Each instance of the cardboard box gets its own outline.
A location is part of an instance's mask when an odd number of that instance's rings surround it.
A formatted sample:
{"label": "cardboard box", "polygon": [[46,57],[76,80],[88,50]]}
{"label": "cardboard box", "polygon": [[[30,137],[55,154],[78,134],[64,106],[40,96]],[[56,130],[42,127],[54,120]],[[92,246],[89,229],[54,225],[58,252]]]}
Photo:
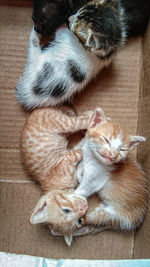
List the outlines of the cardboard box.
{"label": "cardboard box", "polygon": [[[99,234],[95,236],[87,236],[75,239],[71,248],[67,247],[62,238],[55,238],[51,236],[47,227],[42,225],[32,226],[29,223],[29,217],[41,193],[40,187],[30,180],[21,163],[19,148],[20,140],[20,133],[27,114],[16,101],[15,96],[15,87],[18,79],[24,67],[25,61],[28,38],[32,23],[31,18],[31,7],[27,7],[30,1],[21,2],[20,7],[17,0],[15,6],[5,5],[13,1],[1,1],[4,5],[0,6],[0,230],[0,251],[15,253],[25,254],[50,258],[91,259],[127,259],[150,258],[150,233],[149,229],[150,221],[150,213],[149,211],[143,224],[139,230],[133,233],[128,233],[108,231]],[[111,66],[100,73],[96,80],[91,83],[82,93],[74,98],[73,104],[77,111],[82,111],[100,106],[105,110],[106,114],[119,122],[133,134],[139,133],[147,137],[147,142],[140,147],[134,154],[142,164],[148,178],[150,174],[150,74],[150,26],[144,37],[140,37],[132,38],[115,56]]]}

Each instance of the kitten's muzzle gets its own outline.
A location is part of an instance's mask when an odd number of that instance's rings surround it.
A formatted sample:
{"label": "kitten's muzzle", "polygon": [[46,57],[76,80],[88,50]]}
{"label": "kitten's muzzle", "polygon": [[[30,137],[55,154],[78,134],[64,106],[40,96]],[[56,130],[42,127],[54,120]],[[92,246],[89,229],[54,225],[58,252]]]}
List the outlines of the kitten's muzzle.
{"label": "kitten's muzzle", "polygon": [[70,20],[68,21],[72,24],[73,23],[75,19],[75,15],[71,15],[68,20]]}
{"label": "kitten's muzzle", "polygon": [[110,161],[111,161],[115,160],[118,156],[118,152],[116,151],[110,151],[106,153],[101,153],[101,156],[109,160]]}

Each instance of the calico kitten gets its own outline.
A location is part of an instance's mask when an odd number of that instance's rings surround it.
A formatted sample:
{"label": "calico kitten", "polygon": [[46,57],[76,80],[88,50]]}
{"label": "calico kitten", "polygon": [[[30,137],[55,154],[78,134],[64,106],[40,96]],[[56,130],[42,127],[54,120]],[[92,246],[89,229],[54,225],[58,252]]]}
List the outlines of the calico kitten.
{"label": "calico kitten", "polygon": [[73,194],[73,190],[77,185],[77,181],[74,176],[77,163],[82,159],[82,150],[68,150],[68,141],[67,137],[68,133],[72,133],[81,130],[87,129],[92,116],[93,116],[93,112],[86,112],[78,116],[70,116],[66,114],[66,112],[57,109],[47,108],[42,108],[40,109],[34,110],[28,118],[22,132],[21,141],[21,150],[23,163],[29,173],[41,186],[45,194],[38,202],[34,210],[30,219],[31,224],[47,223],[50,228],[64,234],[70,233],[81,226],[83,222],[82,218],[87,209],[87,202],[85,198]]}
{"label": "calico kitten", "polygon": [[110,56],[117,48],[125,43],[126,37],[126,16],[124,10],[119,1],[111,0],[97,0],[91,1],[87,4],[80,8],[78,12],[74,15],[69,18],[70,22],[70,28],[73,33],[81,40],[82,44],[92,52],[96,53],[102,59]]}
{"label": "calico kitten", "polygon": [[144,218],[147,209],[148,203],[147,180],[139,165],[128,156],[129,151],[135,147],[140,143],[145,141],[145,138],[141,136],[134,136],[130,135],[124,130],[123,130],[119,124],[106,117],[105,113],[101,109],[97,109],[90,124],[85,137],[81,145],[83,154],[83,158],[81,162],[78,166],[77,175],[80,183],[75,192],[76,194],[87,198],[95,192],[99,195],[101,202],[92,212],[88,213],[85,220],[86,224],[100,226],[99,230],[105,227],[112,229],[133,230],[140,225]]}
{"label": "calico kitten", "polygon": [[32,109],[36,107],[53,106],[64,103],[65,101],[70,100],[73,94],[82,90],[86,86],[88,82],[98,74],[102,68],[109,65],[111,61],[111,57],[107,58],[107,57],[100,59],[98,57],[86,50],[84,48],[76,37],[70,32],[68,28],[64,25],[57,30],[55,38],[46,48],[41,48],[40,43],[40,39],[34,30],[31,31],[29,42],[27,62],[24,71],[19,80],[16,89],[16,96],[18,101],[27,109]]}

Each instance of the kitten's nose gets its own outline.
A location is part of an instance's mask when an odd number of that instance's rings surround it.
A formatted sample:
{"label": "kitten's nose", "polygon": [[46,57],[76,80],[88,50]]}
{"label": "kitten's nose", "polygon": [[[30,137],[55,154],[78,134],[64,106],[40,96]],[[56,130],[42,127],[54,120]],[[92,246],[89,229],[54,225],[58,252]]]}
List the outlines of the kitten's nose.
{"label": "kitten's nose", "polygon": [[116,151],[110,151],[109,153],[110,157],[114,159],[118,156],[118,152]]}
{"label": "kitten's nose", "polygon": [[75,15],[71,15],[69,18],[69,22],[72,23],[73,23],[75,19]]}
{"label": "kitten's nose", "polygon": [[86,202],[82,200],[78,200],[76,203],[76,209],[75,210],[76,212],[80,217],[84,216],[88,207]]}
{"label": "kitten's nose", "polygon": [[78,208],[80,209],[76,209],[78,210],[76,211],[79,216],[81,217],[85,215],[86,209],[84,208]]}

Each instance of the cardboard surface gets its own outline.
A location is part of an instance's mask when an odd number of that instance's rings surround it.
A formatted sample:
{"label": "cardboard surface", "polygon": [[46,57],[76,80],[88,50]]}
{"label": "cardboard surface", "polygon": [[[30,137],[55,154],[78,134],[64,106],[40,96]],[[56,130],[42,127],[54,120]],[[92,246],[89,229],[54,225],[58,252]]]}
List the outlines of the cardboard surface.
{"label": "cardboard surface", "polygon": [[[120,259],[130,259],[134,256],[138,258],[148,257],[148,246],[150,246],[150,237],[148,237],[148,223],[147,219],[136,236],[136,240],[133,233],[104,232],[95,236],[88,236],[80,238],[76,238],[71,248],[66,247],[64,241],[60,238],[54,238],[50,235],[47,227],[43,226],[31,226],[29,223],[29,218],[33,208],[40,195],[40,188],[35,183],[30,182],[30,178],[24,170],[21,162],[19,149],[21,129],[24,123],[27,113],[20,107],[15,98],[15,87],[18,79],[24,67],[28,36],[32,23],[30,18],[31,14],[31,8],[1,6],[0,11],[0,107],[0,212],[0,227],[1,231],[0,236],[0,251],[26,254],[51,258]],[[147,123],[140,127],[139,120],[139,114],[143,113],[143,117],[148,116],[145,103],[149,104],[148,100],[140,105],[142,88],[145,87],[145,99],[147,99],[148,91],[147,86],[142,79],[143,75],[141,70],[143,65],[143,59],[142,38],[138,37],[129,41],[126,47],[122,48],[114,58],[113,63],[110,68],[100,73],[99,77],[94,81],[78,96],[74,97],[73,104],[77,111],[79,112],[99,106],[103,108],[107,115],[115,119],[128,129],[130,133],[135,134],[138,129],[142,133],[144,127],[145,131],[144,134],[148,134],[148,127],[149,119],[147,119]],[[141,252],[140,244],[143,232],[146,237],[145,252]],[[146,38],[145,41],[145,58],[148,63],[144,63],[144,73],[148,76],[147,64],[149,63],[147,58],[146,49]],[[144,165],[147,172],[148,165],[148,161]],[[136,151],[133,152],[134,156],[136,156]],[[140,153],[144,155],[142,151]]]}
{"label": "cardboard surface", "polygon": [[[150,181],[150,24],[149,23],[149,27],[143,41],[143,59],[142,80],[141,84],[140,103],[140,109],[139,124],[138,129],[139,127],[139,133],[144,134],[142,135],[146,136],[147,140],[145,144],[139,148],[138,153],[138,158],[140,162],[141,162],[146,173],[149,181]],[[135,238],[135,255],[134,253],[135,258],[150,258],[150,206],[149,204],[149,209],[145,220],[142,227],[137,232]],[[150,191],[150,182],[149,183],[149,193]]]}

